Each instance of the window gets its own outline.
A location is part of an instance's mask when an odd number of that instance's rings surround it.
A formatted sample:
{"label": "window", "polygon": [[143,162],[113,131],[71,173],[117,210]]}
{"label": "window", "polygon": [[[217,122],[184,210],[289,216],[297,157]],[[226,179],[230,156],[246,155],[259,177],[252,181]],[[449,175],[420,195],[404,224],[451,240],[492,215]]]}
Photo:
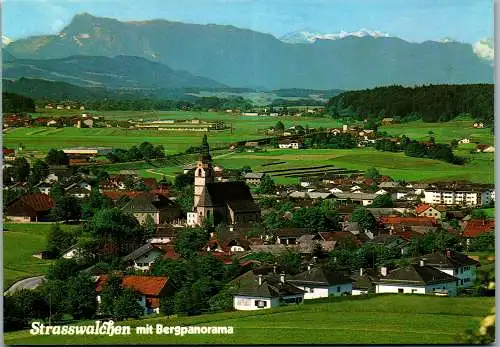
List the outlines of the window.
{"label": "window", "polygon": [[341,287],[339,286],[337,286],[337,292],[339,293],[341,289]]}
{"label": "window", "polygon": [[267,302],[262,300],[255,300],[255,306],[261,308],[263,308],[267,306]]}
{"label": "window", "polygon": [[417,291],[417,289],[411,289],[411,293],[416,293]]}
{"label": "window", "polygon": [[398,288],[398,293],[404,293],[404,289],[402,288]]}

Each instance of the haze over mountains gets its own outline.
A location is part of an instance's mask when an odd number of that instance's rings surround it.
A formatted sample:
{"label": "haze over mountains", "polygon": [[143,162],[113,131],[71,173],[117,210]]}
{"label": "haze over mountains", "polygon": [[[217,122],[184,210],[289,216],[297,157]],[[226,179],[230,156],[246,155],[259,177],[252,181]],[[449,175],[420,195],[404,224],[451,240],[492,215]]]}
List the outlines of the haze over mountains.
{"label": "haze over mountains", "polygon": [[[394,37],[367,34],[349,35],[333,39],[315,36],[312,43],[286,43],[271,35],[224,25],[199,25],[161,20],[126,22],[84,14],[75,16],[70,24],[57,35],[40,36],[17,40],[7,45],[6,49],[17,59],[4,67],[4,77],[40,77],[80,84],[85,80],[114,88],[119,85],[136,88],[167,88],[171,85],[200,87],[213,86],[248,87],[266,89],[291,88],[327,89],[361,89],[384,85],[391,85],[489,83],[493,83],[493,68],[483,47],[473,49],[472,45],[453,41],[413,43]],[[60,59],[46,62],[35,60]],[[474,52],[483,52],[481,57]],[[79,65],[73,69],[68,65]],[[107,60],[101,57],[114,57]],[[134,56],[142,59],[123,56]]]}

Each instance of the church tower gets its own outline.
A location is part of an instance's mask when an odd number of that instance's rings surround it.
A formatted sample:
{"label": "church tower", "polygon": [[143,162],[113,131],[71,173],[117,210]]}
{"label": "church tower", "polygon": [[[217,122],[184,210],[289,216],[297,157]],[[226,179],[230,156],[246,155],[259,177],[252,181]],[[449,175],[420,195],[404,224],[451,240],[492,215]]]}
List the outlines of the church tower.
{"label": "church tower", "polygon": [[214,173],[212,165],[212,159],[210,153],[206,135],[204,135],[203,141],[201,147],[200,159],[194,172],[194,189],[195,187],[194,196],[194,208],[196,209],[200,198],[204,188],[207,183],[214,183]]}

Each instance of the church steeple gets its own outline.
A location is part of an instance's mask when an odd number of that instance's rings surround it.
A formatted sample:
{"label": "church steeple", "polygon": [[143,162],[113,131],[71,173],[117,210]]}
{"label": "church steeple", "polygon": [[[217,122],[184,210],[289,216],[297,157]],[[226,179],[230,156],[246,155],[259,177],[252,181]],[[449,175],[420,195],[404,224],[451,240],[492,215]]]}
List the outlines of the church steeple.
{"label": "church steeple", "polygon": [[195,178],[194,207],[196,208],[198,204],[201,195],[206,184],[214,182],[214,174],[212,164],[212,160],[209,149],[208,141],[206,135],[204,135],[200,149],[200,157],[196,168],[194,172]]}

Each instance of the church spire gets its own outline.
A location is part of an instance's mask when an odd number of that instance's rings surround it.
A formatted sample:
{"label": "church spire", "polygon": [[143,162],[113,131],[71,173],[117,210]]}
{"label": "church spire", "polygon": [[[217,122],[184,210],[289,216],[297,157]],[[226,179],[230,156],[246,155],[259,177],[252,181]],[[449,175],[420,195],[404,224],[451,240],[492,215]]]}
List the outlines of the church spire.
{"label": "church spire", "polygon": [[210,153],[210,147],[209,147],[207,135],[205,134],[203,137],[202,142],[200,146],[200,161],[206,163],[211,162],[212,159]]}

